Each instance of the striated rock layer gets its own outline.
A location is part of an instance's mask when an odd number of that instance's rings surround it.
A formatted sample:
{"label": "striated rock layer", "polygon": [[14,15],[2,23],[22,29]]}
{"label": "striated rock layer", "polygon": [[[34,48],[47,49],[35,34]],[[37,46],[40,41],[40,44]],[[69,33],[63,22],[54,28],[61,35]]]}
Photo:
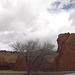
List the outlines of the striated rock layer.
{"label": "striated rock layer", "polygon": [[58,50],[57,50],[60,54],[60,55],[57,59],[56,57],[55,64],[55,71],[75,71],[75,33],[70,33],[72,34],[68,33],[64,33],[66,34],[61,34],[59,35],[57,40],[58,44]]}

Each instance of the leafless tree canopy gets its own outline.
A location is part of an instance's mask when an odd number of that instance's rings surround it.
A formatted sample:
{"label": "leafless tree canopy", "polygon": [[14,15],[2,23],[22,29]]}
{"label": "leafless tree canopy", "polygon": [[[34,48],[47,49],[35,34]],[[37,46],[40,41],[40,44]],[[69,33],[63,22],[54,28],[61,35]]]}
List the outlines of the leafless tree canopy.
{"label": "leafless tree canopy", "polygon": [[[16,43],[11,45],[11,46],[14,50],[19,51],[24,58],[25,58],[27,67],[27,72],[29,75],[32,68],[37,61],[39,62],[42,61],[43,57],[47,55],[51,55],[51,57],[54,57],[58,55],[55,51],[53,51],[54,46],[51,42],[49,43],[44,43],[42,46],[39,40],[34,40],[36,41],[30,40],[29,41],[23,42],[16,42]],[[32,61],[32,65],[31,63]]]}

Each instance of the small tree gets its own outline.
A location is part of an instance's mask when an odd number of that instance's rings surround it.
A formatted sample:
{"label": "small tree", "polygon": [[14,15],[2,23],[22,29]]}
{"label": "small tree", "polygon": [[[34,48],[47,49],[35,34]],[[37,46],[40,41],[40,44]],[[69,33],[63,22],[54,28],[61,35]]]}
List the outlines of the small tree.
{"label": "small tree", "polygon": [[29,41],[23,42],[17,42],[14,44],[10,45],[14,50],[19,51],[21,55],[25,58],[27,68],[27,72],[29,75],[31,71],[36,62],[38,62],[37,68],[39,66],[40,66],[41,61],[42,61],[44,56],[49,55],[54,55],[54,56],[58,54],[54,53],[54,51],[52,51],[54,47],[54,46],[51,42],[49,43],[44,43],[42,46],[41,43],[40,44],[39,40],[34,40],[36,41],[30,40]]}

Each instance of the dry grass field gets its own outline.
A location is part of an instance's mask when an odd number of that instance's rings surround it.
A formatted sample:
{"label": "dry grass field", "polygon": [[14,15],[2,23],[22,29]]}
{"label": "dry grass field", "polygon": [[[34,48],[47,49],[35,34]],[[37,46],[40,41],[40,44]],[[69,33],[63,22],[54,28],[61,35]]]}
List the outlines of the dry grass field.
{"label": "dry grass field", "polygon": [[0,72],[1,73],[25,73],[27,71],[17,71],[7,70],[3,70],[1,71]]}

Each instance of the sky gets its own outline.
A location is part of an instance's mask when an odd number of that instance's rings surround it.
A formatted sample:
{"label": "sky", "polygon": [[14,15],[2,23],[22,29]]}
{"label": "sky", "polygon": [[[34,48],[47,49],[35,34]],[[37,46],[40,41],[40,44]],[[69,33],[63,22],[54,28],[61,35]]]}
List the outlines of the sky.
{"label": "sky", "polygon": [[22,41],[32,39],[40,39],[42,43],[43,42],[50,42],[50,41],[55,45],[55,49],[57,49],[57,39],[59,34],[64,33],[70,32],[71,33],[75,33],[75,0],[0,0],[0,49],[3,50],[9,50],[11,49],[7,46],[11,43],[13,43],[17,41]]}

